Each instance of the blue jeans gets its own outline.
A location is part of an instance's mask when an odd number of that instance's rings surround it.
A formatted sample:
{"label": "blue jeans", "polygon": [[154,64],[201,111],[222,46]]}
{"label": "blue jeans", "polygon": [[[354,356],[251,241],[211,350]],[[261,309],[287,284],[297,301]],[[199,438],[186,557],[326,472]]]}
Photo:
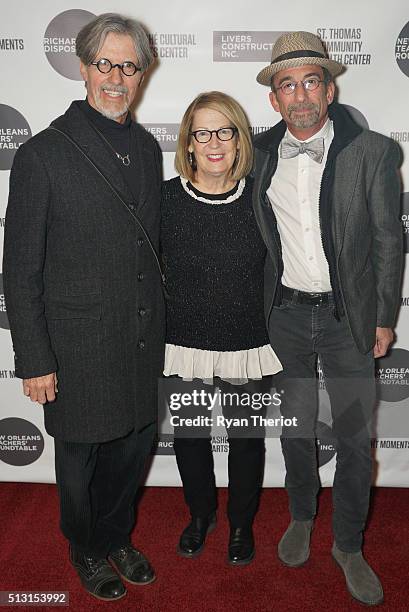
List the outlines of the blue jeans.
{"label": "blue jeans", "polygon": [[290,512],[294,520],[309,520],[315,516],[317,495],[320,485],[318,471],[315,427],[318,407],[317,360],[319,356],[331,405],[332,425],[337,451],[336,468],[333,486],[333,528],[335,540],[339,548],[347,553],[360,550],[369,504],[372,465],[371,458],[371,424],[375,399],[374,359],[371,351],[365,355],[359,352],[352,337],[346,317],[336,320],[333,311],[333,303],[314,306],[300,304],[284,299],[281,305],[274,307],[270,320],[270,341],[283,365],[283,371],[276,375],[276,387],[283,391],[281,410],[283,417],[298,417],[299,428],[283,428],[281,442],[286,468],[285,484],[289,497]]}

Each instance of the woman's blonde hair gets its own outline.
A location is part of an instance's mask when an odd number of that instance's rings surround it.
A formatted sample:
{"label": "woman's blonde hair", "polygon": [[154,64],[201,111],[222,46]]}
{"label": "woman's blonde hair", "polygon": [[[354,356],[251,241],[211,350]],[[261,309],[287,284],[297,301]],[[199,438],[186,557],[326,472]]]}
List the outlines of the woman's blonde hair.
{"label": "woman's blonde hair", "polygon": [[240,148],[236,159],[233,165],[231,177],[235,180],[239,180],[248,174],[252,168],[253,156],[253,148],[248,120],[244,111],[240,104],[230,96],[222,92],[216,91],[200,93],[191,103],[184,114],[180,126],[175,159],[175,167],[177,172],[183,177],[189,180],[193,180],[194,178],[196,167],[194,159],[190,163],[189,156],[192,160],[188,150],[192,137],[190,133],[192,128],[194,114],[197,110],[205,108],[215,110],[223,114],[231,122],[232,126],[237,128],[237,137],[240,143]]}

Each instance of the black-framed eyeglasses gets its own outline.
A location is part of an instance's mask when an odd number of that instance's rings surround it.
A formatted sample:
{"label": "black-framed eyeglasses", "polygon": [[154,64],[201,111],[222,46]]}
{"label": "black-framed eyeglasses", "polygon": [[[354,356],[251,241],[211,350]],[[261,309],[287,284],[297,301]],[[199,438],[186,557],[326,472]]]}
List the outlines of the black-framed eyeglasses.
{"label": "black-framed eyeglasses", "polygon": [[221,141],[227,141],[231,140],[238,131],[236,127],[225,127],[217,130],[198,130],[190,132],[197,142],[202,143],[206,143],[210,141],[214,132],[217,138]]}
{"label": "black-framed eyeglasses", "polygon": [[110,72],[113,68],[118,67],[122,72],[126,76],[133,76],[137,71],[141,71],[141,68],[136,66],[132,61],[126,61],[121,64],[112,64],[107,58],[102,58],[96,62],[93,62],[90,64],[96,66],[101,73],[106,74]]}
{"label": "black-framed eyeglasses", "polygon": [[285,82],[277,87],[276,89],[280,89],[284,95],[290,95],[294,93],[298,84],[301,83],[301,84],[305,91],[310,92],[314,91],[319,87],[320,83],[324,82],[324,80],[314,77],[310,77],[300,81],[295,81],[297,82],[291,81]]}

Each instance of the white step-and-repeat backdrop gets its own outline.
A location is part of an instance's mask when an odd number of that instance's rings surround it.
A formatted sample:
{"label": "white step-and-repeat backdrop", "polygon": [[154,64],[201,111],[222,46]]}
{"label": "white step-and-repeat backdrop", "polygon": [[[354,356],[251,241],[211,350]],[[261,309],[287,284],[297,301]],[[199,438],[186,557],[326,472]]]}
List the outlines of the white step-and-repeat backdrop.
{"label": "white step-and-repeat backdrop", "polygon": [[[179,121],[188,104],[199,92],[214,89],[225,91],[235,97],[247,111],[254,132],[264,131],[279,120],[268,102],[268,89],[256,84],[255,75],[270,61],[272,45],[281,32],[302,29],[317,33],[325,43],[331,56],[346,65],[347,70],[338,80],[339,101],[348,105],[356,121],[396,140],[401,146],[404,157],[402,169],[402,224],[405,234],[405,252],[409,249],[409,16],[407,0],[342,0],[311,0],[307,3],[296,0],[289,3],[266,0],[226,0],[201,3],[182,0],[146,0],[86,1],[74,4],[66,0],[45,0],[35,3],[30,0],[2,0],[0,4],[0,69],[2,85],[0,89],[0,252],[2,248],[10,169],[15,152],[21,144],[64,112],[72,100],[86,96],[74,50],[75,37],[79,29],[96,14],[115,11],[142,20],[150,34],[158,64],[147,80],[137,111],[137,118],[158,140],[164,153],[165,179],[175,175],[173,163]],[[0,271],[0,480],[54,482],[53,441],[45,432],[41,407],[28,401],[22,394],[21,381],[14,378],[13,356]],[[380,486],[409,486],[409,277],[406,271],[402,289],[402,305],[396,331],[396,342],[389,355],[378,364],[379,394],[377,437],[373,441],[375,459],[374,482]],[[324,486],[331,485],[337,453],[332,444],[328,403],[323,390],[319,418],[319,450],[321,478]],[[151,485],[180,485],[170,436],[164,435],[154,456],[147,483]],[[284,468],[278,439],[268,439],[264,486],[283,486]],[[213,439],[218,485],[226,485],[228,444],[224,435]]]}

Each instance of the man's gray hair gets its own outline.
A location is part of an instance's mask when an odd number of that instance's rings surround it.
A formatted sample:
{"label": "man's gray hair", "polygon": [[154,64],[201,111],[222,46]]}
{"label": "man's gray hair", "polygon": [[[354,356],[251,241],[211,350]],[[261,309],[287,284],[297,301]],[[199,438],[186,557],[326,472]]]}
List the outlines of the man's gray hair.
{"label": "man's gray hair", "polygon": [[91,21],[81,29],[76,38],[76,54],[85,65],[90,65],[96,58],[98,51],[103,45],[107,35],[111,32],[118,34],[129,35],[133,40],[138,60],[138,67],[145,71],[153,61],[153,55],[150,48],[148,36],[140,22],[116,13],[106,13],[100,15]]}

